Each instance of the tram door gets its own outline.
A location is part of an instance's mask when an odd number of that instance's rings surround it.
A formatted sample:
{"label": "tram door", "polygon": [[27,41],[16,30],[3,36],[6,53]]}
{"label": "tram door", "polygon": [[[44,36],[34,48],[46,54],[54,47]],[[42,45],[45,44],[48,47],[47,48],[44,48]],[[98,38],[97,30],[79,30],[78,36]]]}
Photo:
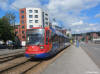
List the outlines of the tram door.
{"label": "tram door", "polygon": [[46,44],[48,51],[52,48],[52,46],[50,42],[49,44],[50,32],[49,30],[46,30]]}

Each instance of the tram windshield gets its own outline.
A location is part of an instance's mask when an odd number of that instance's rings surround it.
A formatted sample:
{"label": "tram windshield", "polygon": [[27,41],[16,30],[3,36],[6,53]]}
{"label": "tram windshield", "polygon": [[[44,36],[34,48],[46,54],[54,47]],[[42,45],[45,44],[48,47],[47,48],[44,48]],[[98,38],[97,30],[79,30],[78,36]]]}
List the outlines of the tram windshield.
{"label": "tram windshield", "polygon": [[44,29],[33,29],[29,31],[27,31],[27,45],[43,45],[44,43],[44,33],[45,33]]}

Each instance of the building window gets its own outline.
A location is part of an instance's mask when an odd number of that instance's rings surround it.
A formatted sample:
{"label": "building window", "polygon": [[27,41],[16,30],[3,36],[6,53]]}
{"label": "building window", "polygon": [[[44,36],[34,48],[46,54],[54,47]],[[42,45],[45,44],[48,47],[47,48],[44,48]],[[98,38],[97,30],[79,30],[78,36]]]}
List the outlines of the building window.
{"label": "building window", "polygon": [[29,15],[29,18],[33,18],[33,15]]}
{"label": "building window", "polygon": [[35,23],[38,23],[38,20],[35,20]]}
{"label": "building window", "polygon": [[35,15],[35,18],[38,18],[38,15]]}
{"label": "building window", "polygon": [[30,10],[29,9],[29,13],[32,13],[34,11]]}
{"label": "building window", "polygon": [[22,15],[21,17],[23,20],[24,16],[24,15]]}
{"label": "building window", "polygon": [[25,31],[22,31],[22,34],[25,34]]}
{"label": "building window", "polygon": [[46,22],[46,25],[48,25],[48,22]]}
{"label": "building window", "polygon": [[44,18],[47,20],[48,20],[48,18]]}
{"label": "building window", "polygon": [[33,20],[29,20],[29,23],[33,23]]}
{"label": "building window", "polygon": [[18,29],[18,26],[16,26],[15,29]]}
{"label": "building window", "polygon": [[25,38],[25,36],[22,36],[22,38]]}
{"label": "building window", "polygon": [[22,19],[21,23],[24,24],[24,21]]}
{"label": "building window", "polygon": [[22,30],[23,29],[26,27],[22,26]]}
{"label": "building window", "polygon": [[38,10],[34,10],[35,13],[38,13]]}
{"label": "building window", "polygon": [[15,34],[18,34],[18,31],[16,31]]}
{"label": "building window", "polygon": [[21,12],[22,13],[24,13],[23,9]]}
{"label": "building window", "polygon": [[48,16],[47,12],[45,15]]}
{"label": "building window", "polygon": [[31,28],[34,26],[32,25],[28,26]]}

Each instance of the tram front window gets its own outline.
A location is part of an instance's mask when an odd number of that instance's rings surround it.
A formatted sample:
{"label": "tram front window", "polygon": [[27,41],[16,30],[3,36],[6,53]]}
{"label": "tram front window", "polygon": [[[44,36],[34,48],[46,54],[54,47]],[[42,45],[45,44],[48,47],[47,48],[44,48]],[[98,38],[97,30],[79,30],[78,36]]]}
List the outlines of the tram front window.
{"label": "tram front window", "polygon": [[27,35],[27,45],[43,45],[44,43],[44,30],[42,29],[35,29],[33,30],[28,32]]}

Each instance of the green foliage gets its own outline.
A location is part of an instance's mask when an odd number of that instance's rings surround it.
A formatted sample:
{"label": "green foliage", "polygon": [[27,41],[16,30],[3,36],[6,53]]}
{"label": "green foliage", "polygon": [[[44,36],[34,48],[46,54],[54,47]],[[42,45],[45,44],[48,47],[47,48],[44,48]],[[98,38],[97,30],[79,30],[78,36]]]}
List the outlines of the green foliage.
{"label": "green foliage", "polygon": [[14,30],[12,26],[11,27],[10,22],[8,18],[4,16],[4,18],[3,16],[0,20],[0,39],[5,41],[6,42],[8,40],[14,40]]}
{"label": "green foliage", "polygon": [[10,24],[14,26],[15,24],[15,18],[16,18],[14,13],[10,12],[7,12],[5,15],[5,16],[8,20]]}

